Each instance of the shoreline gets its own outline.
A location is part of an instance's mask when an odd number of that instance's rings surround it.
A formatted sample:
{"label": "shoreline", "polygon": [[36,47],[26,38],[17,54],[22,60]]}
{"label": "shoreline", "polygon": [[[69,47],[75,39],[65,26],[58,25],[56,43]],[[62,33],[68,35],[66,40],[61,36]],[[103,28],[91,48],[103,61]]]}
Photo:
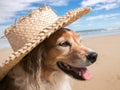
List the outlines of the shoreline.
{"label": "shoreline", "polygon": [[[112,33],[105,33],[95,34],[91,34],[91,32],[88,36],[88,34],[82,35],[81,33],[77,32],[75,33],[77,33],[84,39],[94,38],[101,37],[109,36],[113,35],[111,36],[116,35],[120,35],[120,31],[119,33],[110,32]],[[5,38],[1,39],[0,40],[0,49],[6,48],[10,48],[10,45],[7,39]]]}
{"label": "shoreline", "polygon": [[[117,33],[113,34],[107,34],[97,35],[91,36],[93,35],[86,36],[82,36],[83,39],[95,38],[100,37],[112,36],[116,35],[120,35],[120,33]],[[80,36],[81,36],[81,35],[80,34]]]}
{"label": "shoreline", "polygon": [[[86,46],[94,50],[98,53],[98,58],[96,62],[92,65],[88,67],[89,70],[93,76],[93,78],[91,80],[87,81],[83,81],[73,80],[72,78],[73,84],[73,89],[71,90],[108,90],[120,90],[120,54],[120,34],[115,34],[117,35],[112,35],[100,36],[88,38],[83,38],[83,39],[82,43]],[[10,54],[13,51],[9,48],[0,48],[0,63],[3,60],[7,59],[7,58]]]}

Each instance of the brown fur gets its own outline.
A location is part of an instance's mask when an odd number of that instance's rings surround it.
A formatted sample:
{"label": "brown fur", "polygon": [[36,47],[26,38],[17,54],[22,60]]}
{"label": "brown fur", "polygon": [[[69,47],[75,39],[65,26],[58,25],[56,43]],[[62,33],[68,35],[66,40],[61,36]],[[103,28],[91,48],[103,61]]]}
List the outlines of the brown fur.
{"label": "brown fur", "polygon": [[[87,56],[90,51],[90,50],[82,45],[80,41],[80,37],[74,32],[68,29],[63,28],[63,30],[59,30],[52,35],[47,39],[42,42],[44,43],[42,43],[35,48],[27,55],[23,58],[23,60],[14,67],[2,81],[0,81],[0,90],[70,90],[70,83],[69,78],[64,72],[60,70],[56,64],[57,61],[62,61],[76,67],[81,67],[86,66],[87,61],[85,61],[85,57]],[[69,41],[71,45],[68,47],[63,47],[59,46],[59,42]]]}

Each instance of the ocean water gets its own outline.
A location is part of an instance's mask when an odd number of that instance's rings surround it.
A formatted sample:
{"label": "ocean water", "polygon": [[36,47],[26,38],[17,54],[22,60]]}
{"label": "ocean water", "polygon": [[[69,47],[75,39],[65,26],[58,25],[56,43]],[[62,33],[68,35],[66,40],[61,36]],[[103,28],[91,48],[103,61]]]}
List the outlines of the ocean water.
{"label": "ocean water", "polygon": [[[87,30],[81,31],[77,31],[78,35],[79,33],[81,37],[84,38],[89,38],[93,37],[102,36],[111,35],[120,34],[120,29],[116,29],[112,30],[114,29],[107,29],[109,30],[104,29],[106,30],[102,29],[100,30]],[[0,48],[9,48],[10,46],[10,45],[6,38],[2,38],[1,40],[0,38]]]}
{"label": "ocean water", "polygon": [[10,46],[10,45],[6,38],[2,39],[0,39],[0,48],[9,48]]}
{"label": "ocean water", "polygon": [[113,29],[115,30],[106,30],[100,29],[102,30],[91,30],[83,31],[79,31],[76,33],[80,34],[81,37],[85,38],[89,38],[93,37],[102,36],[111,35],[120,34],[120,29],[115,29],[117,30]]}

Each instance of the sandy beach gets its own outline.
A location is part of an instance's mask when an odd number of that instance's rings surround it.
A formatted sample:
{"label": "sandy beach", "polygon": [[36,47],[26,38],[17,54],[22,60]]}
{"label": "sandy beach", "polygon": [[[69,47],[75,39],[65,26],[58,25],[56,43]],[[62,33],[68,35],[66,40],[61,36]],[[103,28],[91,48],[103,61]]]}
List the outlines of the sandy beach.
{"label": "sandy beach", "polygon": [[[120,34],[116,35],[113,35],[97,37],[85,39],[83,39],[83,44],[90,48],[94,49],[99,54],[97,62],[92,65],[88,67],[90,72],[92,73],[93,77],[90,81],[85,81],[71,80],[74,82],[73,85],[73,90],[120,90]],[[6,48],[2,48],[4,49],[0,49],[0,62],[6,58],[7,58],[7,57],[12,51],[13,50]]]}

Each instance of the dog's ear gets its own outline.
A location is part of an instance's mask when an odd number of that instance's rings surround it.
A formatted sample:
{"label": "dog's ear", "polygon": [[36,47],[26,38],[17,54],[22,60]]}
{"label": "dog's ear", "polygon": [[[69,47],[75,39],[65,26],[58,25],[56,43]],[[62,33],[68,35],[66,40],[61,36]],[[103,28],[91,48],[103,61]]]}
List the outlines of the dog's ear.
{"label": "dog's ear", "polygon": [[46,54],[47,54],[45,46],[45,45],[44,41],[43,43],[41,43],[38,47],[37,59],[39,60],[41,66],[42,61],[45,60]]}
{"label": "dog's ear", "polygon": [[24,70],[28,73],[34,75],[36,75],[39,70],[40,72],[41,64],[42,60],[44,60],[46,55],[44,43],[39,44],[36,48],[35,48],[20,61],[22,62],[20,62]]}

